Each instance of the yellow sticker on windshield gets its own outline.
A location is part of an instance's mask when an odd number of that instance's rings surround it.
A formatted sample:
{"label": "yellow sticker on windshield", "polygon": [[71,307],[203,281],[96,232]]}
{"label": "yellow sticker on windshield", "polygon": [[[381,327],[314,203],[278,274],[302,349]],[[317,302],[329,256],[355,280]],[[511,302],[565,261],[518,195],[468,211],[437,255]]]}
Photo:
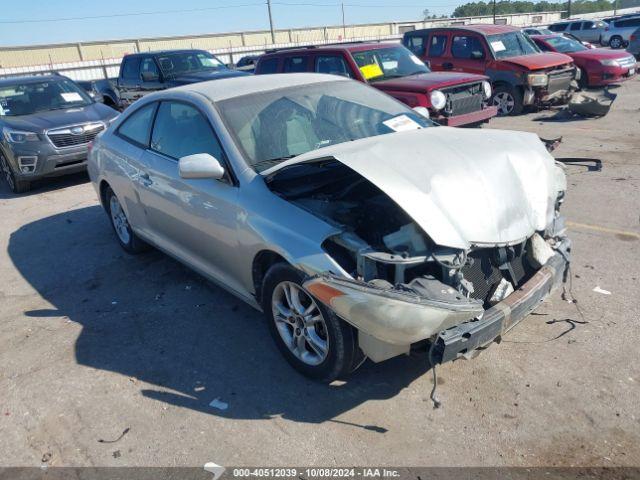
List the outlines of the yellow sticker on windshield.
{"label": "yellow sticker on windshield", "polygon": [[384,75],[384,73],[378,64],[371,64],[370,65],[360,66],[360,70],[366,80]]}

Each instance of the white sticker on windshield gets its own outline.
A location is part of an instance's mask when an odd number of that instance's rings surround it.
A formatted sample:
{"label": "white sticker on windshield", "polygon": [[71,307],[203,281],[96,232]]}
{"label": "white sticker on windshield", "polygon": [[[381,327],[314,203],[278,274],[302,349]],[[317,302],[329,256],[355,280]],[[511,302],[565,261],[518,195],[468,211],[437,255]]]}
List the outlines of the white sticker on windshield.
{"label": "white sticker on windshield", "polygon": [[506,48],[503,43],[502,41],[492,41],[491,43],[492,49],[495,51],[493,52],[498,52],[506,50]]}
{"label": "white sticker on windshield", "polygon": [[62,98],[67,102],[76,102],[81,101],[83,100],[80,94],[76,92],[68,92],[66,93],[61,93]]}
{"label": "white sticker on windshield", "polygon": [[395,131],[403,131],[414,130],[422,128],[419,124],[407,116],[405,115],[400,115],[390,119],[383,122],[384,125]]}
{"label": "white sticker on windshield", "polygon": [[412,54],[411,53],[410,57],[413,62],[417,65],[421,66],[424,65],[422,61],[416,56]]}
{"label": "white sticker on windshield", "polygon": [[392,70],[397,68],[398,67],[398,63],[399,62],[391,60],[393,61],[383,61],[382,64],[385,70]]}

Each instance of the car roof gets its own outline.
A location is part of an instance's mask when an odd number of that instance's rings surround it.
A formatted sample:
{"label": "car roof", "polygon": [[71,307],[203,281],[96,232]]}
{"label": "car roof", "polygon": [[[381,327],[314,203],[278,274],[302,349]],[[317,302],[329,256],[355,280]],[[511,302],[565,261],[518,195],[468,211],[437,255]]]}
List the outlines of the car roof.
{"label": "car roof", "polygon": [[167,49],[163,50],[153,50],[145,52],[141,52],[133,53],[125,55],[125,57],[145,56],[150,55],[154,55],[173,54],[178,53],[201,52],[206,52],[206,50],[200,49]]}
{"label": "car roof", "polygon": [[67,80],[69,78],[58,75],[31,75],[29,76],[23,76],[9,77],[0,79],[0,86],[12,85],[17,84],[24,84],[37,83],[45,81],[61,80],[63,79]]}
{"label": "car roof", "polygon": [[202,95],[214,102],[222,101],[231,98],[290,87],[330,82],[350,82],[350,79],[335,75],[308,73],[285,73],[287,74],[251,75],[219,79],[186,85],[167,90],[167,92],[175,91],[194,92]]}
{"label": "car roof", "polygon": [[401,44],[388,42],[384,43],[380,42],[349,42],[347,43],[342,43],[322,45],[315,45],[267,50],[265,56],[277,55],[287,53],[296,52],[294,53],[309,52],[344,51],[354,52],[366,50],[382,49],[385,48],[402,46]]}
{"label": "car roof", "polygon": [[445,27],[436,27],[408,32],[404,35],[411,36],[417,34],[423,33],[426,31],[441,31],[458,30],[469,31],[485,35],[489,35],[520,31],[522,27],[517,27],[506,25],[480,24],[468,24],[470,25],[465,25]]}

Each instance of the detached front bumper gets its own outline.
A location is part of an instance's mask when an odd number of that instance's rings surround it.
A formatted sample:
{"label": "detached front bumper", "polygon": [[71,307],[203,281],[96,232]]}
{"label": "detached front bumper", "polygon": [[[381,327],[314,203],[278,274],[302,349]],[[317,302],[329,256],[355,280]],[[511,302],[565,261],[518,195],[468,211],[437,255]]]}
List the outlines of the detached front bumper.
{"label": "detached front bumper", "polygon": [[498,112],[497,106],[489,106],[477,111],[459,115],[434,117],[434,120],[442,125],[454,127],[479,123],[488,121],[491,118],[496,116]]}
{"label": "detached front bumper", "polygon": [[512,328],[530,313],[561,282],[569,259],[570,242],[566,237],[556,248],[556,253],[525,283],[503,300],[485,311],[481,302],[466,298],[453,289],[443,284],[433,289],[433,298],[426,298],[394,289],[385,289],[331,275],[313,277],[304,283],[304,288],[339,316],[365,334],[391,346],[408,346],[439,335],[439,354],[436,359],[443,362],[455,359],[487,345]]}

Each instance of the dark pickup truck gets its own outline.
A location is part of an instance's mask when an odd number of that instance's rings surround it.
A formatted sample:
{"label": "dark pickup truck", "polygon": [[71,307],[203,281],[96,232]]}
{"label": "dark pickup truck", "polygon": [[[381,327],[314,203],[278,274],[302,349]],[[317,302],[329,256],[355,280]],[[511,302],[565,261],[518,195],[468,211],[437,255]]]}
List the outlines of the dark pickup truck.
{"label": "dark pickup truck", "polygon": [[121,107],[125,108],[138,99],[148,93],[173,87],[216,79],[247,75],[248,73],[230,69],[219,59],[207,51],[201,50],[167,50],[126,55],[121,62],[120,71],[117,81],[117,88],[120,98]]}

